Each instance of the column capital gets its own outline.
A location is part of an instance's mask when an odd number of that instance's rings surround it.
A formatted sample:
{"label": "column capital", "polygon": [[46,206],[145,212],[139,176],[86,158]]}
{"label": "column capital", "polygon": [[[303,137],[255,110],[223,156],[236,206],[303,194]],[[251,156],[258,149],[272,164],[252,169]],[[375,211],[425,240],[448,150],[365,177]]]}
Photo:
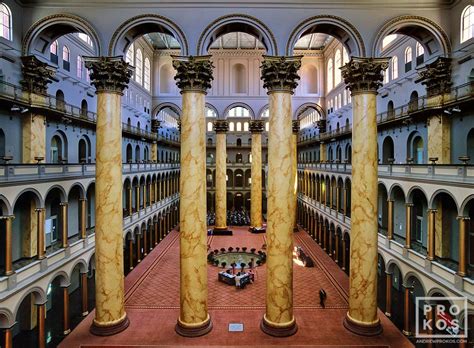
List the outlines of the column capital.
{"label": "column capital", "polygon": [[210,55],[204,56],[171,56],[173,60],[173,66],[176,71],[175,79],[178,87],[182,93],[187,91],[198,92],[206,94],[208,89],[211,88],[211,82],[213,79],[213,66]]}
{"label": "column capital", "polygon": [[79,201],[87,201],[87,198],[79,198]]}
{"label": "column capital", "polygon": [[20,82],[23,89],[31,93],[46,94],[47,90],[47,85],[53,81],[56,69],[44,62],[40,61],[37,57],[33,55],[27,56],[21,56],[22,68],[22,72],[23,78]]}
{"label": "column capital", "polygon": [[59,205],[62,206],[68,206],[68,202],[60,202]]}
{"label": "column capital", "polygon": [[13,220],[15,219],[15,215],[3,215],[5,216],[0,216],[0,220]]}
{"label": "column capital", "polygon": [[293,134],[298,134],[300,129],[300,121],[298,120],[292,120],[292,128]]}
{"label": "column capital", "polygon": [[431,213],[437,213],[438,209],[433,209],[431,208],[426,210],[428,211],[426,212]]}
{"label": "column capital", "polygon": [[106,56],[95,57],[87,56],[89,57],[84,57],[85,67],[91,71],[90,78],[92,83],[96,89],[96,93],[105,92],[122,94],[123,90],[127,87],[134,70],[134,68],[124,61],[121,56],[113,57],[104,57]]}
{"label": "column capital", "polygon": [[225,133],[229,130],[228,121],[226,120],[217,120],[213,122],[214,129],[216,133]]}
{"label": "column capital", "polygon": [[394,200],[390,198],[389,198],[388,197],[387,202],[392,202],[393,204]]}
{"label": "column capital", "polygon": [[462,221],[469,221],[470,219],[470,217],[468,216],[457,216],[456,219]]}
{"label": "column capital", "polygon": [[405,206],[408,207],[413,207],[414,205],[414,203],[405,203]]}
{"label": "column capital", "polygon": [[351,60],[341,68],[342,76],[346,85],[346,88],[350,90],[352,95],[367,93],[377,93],[378,88],[382,86],[383,76],[382,72],[389,67],[390,57],[378,58],[351,57]]}
{"label": "column capital", "polygon": [[418,72],[418,77],[415,81],[415,83],[420,83],[426,86],[427,96],[429,97],[449,92],[452,85],[451,78],[451,63],[452,59],[444,57],[438,57],[435,61],[429,64],[422,68]]}
{"label": "column capital", "polygon": [[264,121],[260,120],[251,120],[249,124],[249,129],[251,133],[262,133],[264,130]]}
{"label": "column capital", "polygon": [[300,78],[297,71],[300,69],[302,56],[271,56],[263,55],[264,59],[261,66],[261,78],[264,82],[263,87],[268,90],[268,94],[274,92],[287,92],[293,94]]}
{"label": "column capital", "polygon": [[151,122],[151,131],[154,133],[158,132],[158,131],[161,127],[161,121],[156,119],[152,119]]}
{"label": "column capital", "polygon": [[35,212],[42,212],[46,210],[46,208],[35,208]]}

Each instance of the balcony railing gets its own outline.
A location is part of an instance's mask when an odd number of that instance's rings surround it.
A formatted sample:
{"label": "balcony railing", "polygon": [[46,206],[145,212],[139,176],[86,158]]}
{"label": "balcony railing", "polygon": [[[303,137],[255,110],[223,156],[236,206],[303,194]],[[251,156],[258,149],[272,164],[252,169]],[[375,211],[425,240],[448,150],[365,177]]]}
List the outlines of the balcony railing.
{"label": "balcony railing", "polygon": [[[456,165],[433,164],[435,165],[423,164],[378,164],[378,175],[381,177],[401,177],[418,178],[426,180],[433,180],[449,182],[459,182],[474,183],[474,165],[466,165],[462,164]],[[298,169],[309,169],[330,172],[334,172],[347,174],[351,174],[352,164],[340,163],[311,163],[307,164],[299,164]]]}
{"label": "balcony railing", "polygon": [[[26,106],[45,109],[61,113],[68,117],[79,121],[88,122],[95,125],[96,124],[97,116],[95,112],[89,111],[80,107],[69,104],[53,96],[45,94],[42,98],[34,98],[34,95],[27,92],[23,91],[21,87],[9,83],[4,81],[0,81],[0,96],[9,100],[20,103]],[[131,134],[152,140],[157,140],[157,134],[126,124],[128,123],[122,123],[122,131],[126,133]]]}
{"label": "balcony railing", "polygon": [[[52,179],[59,178],[64,179],[68,177],[85,176],[95,176],[95,164],[10,164],[2,164],[0,167],[0,183],[5,182],[24,181],[28,180],[47,179]],[[171,169],[175,169],[179,168],[179,163],[127,163],[122,165],[123,171],[124,174],[145,172],[158,170]]]}
{"label": "balcony railing", "polygon": [[[474,97],[474,83],[469,82],[452,88],[449,93],[445,94],[440,104],[434,105],[429,104],[427,96],[422,96],[417,99],[399,107],[377,114],[377,124],[379,125],[391,122],[395,120],[402,119],[412,114],[426,110],[444,108],[451,105]],[[350,134],[352,131],[352,125],[348,125],[332,131],[323,133],[304,139],[298,141],[298,145],[304,145],[320,141],[324,141],[335,137]]]}

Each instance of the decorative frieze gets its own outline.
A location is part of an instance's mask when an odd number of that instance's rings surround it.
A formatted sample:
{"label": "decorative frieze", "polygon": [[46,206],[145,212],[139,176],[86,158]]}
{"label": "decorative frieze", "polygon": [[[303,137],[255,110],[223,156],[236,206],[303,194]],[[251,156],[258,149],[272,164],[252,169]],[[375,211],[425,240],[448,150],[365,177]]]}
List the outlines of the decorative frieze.
{"label": "decorative frieze", "polygon": [[122,94],[123,90],[127,87],[134,70],[134,68],[124,61],[121,56],[113,57],[106,57],[102,56],[100,57],[84,57],[85,67],[90,70],[90,77],[91,83],[96,87],[96,93],[101,92],[109,92]]}
{"label": "decorative frieze", "polygon": [[46,94],[47,90],[48,84],[52,82],[56,71],[54,67],[48,65],[48,64],[41,61],[34,55],[21,57],[22,67],[22,72],[23,78],[20,83],[23,89],[31,93]]}
{"label": "decorative frieze", "polygon": [[211,55],[205,56],[172,56],[173,60],[173,66],[176,71],[175,77],[176,83],[181,92],[190,91],[206,93],[209,88],[211,88],[211,82],[213,79],[212,73],[214,67],[211,61]]}
{"label": "decorative frieze", "polygon": [[302,56],[263,56],[264,60],[261,66],[261,70],[262,74],[261,78],[264,82],[263,88],[268,89],[268,93],[280,91],[283,92],[288,92],[293,94],[300,78],[297,71],[300,69]]}
{"label": "decorative frieze", "polygon": [[216,133],[226,133],[229,129],[228,123],[227,120],[217,120],[213,122],[214,128],[214,129]]}
{"label": "decorative frieze", "polygon": [[264,130],[264,122],[261,120],[251,120],[249,124],[249,129],[251,133],[262,133]]}
{"label": "decorative frieze", "polygon": [[390,59],[389,57],[377,58],[373,58],[351,57],[351,60],[341,68],[342,76],[346,85],[346,88],[350,90],[352,95],[363,93],[377,93],[377,91],[383,84],[383,71],[388,68]]}
{"label": "decorative frieze", "polygon": [[452,85],[451,76],[451,64],[452,58],[438,57],[435,61],[427,65],[423,68],[418,71],[419,76],[414,82],[419,83],[426,86],[427,92],[428,97],[429,97],[445,93],[449,93],[450,89]]}

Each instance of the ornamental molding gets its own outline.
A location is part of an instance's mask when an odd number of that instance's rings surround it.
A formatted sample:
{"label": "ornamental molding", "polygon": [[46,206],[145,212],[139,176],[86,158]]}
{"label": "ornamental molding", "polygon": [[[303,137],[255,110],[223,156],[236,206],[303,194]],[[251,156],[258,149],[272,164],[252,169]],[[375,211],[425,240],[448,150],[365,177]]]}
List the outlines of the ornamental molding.
{"label": "ornamental molding", "polygon": [[213,122],[214,129],[216,133],[226,133],[229,129],[228,123],[227,120],[217,120]]}
{"label": "ornamental molding", "polygon": [[298,85],[298,82],[300,78],[298,72],[301,66],[301,62],[302,56],[263,56],[264,58],[261,67],[261,78],[264,82],[263,87],[267,89],[268,93],[277,92],[287,92],[293,94],[295,89]]}
{"label": "ornamental molding", "polygon": [[178,87],[181,91],[181,93],[188,91],[199,92],[206,94],[208,89],[211,88],[211,82],[213,79],[213,66],[210,55],[204,56],[172,56],[173,60],[173,66],[176,71],[176,74],[174,78]]}
{"label": "ornamental molding", "polygon": [[121,56],[113,57],[88,57],[84,57],[85,67],[90,70],[90,77],[91,83],[96,87],[96,93],[105,92],[118,93],[122,95],[123,91],[127,87],[134,70],[132,66],[124,61]]}
{"label": "ornamental molding", "polygon": [[451,65],[452,59],[450,58],[438,57],[435,61],[431,63],[426,65],[418,71],[419,77],[415,81],[415,83],[420,83],[426,86],[427,92],[427,96],[429,97],[445,93],[449,93],[452,85],[451,76]]}
{"label": "ornamental molding", "polygon": [[341,69],[342,76],[346,85],[346,88],[350,90],[352,95],[363,93],[377,93],[377,91],[383,84],[383,71],[387,69],[390,61],[390,57],[376,58],[351,57],[351,60],[345,65]]}
{"label": "ornamental molding", "polygon": [[56,69],[44,62],[40,61],[37,57],[33,55],[27,56],[21,56],[22,68],[22,80],[19,81],[23,89],[31,93],[43,94],[47,93],[48,84],[52,82],[56,73]]}
{"label": "ornamental molding", "polygon": [[260,120],[251,120],[249,124],[249,129],[251,133],[262,133],[264,130],[264,121]]}

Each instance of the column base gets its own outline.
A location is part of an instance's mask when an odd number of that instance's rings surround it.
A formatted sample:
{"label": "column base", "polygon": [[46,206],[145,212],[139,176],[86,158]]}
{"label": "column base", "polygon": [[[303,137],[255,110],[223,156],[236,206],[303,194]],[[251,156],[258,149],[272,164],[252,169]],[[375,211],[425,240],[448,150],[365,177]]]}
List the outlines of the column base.
{"label": "column base", "polygon": [[89,311],[86,311],[82,313],[83,318],[84,317],[88,315],[89,313]]}
{"label": "column base", "polygon": [[266,233],[266,228],[262,226],[263,227],[250,227],[249,230],[251,233]]}
{"label": "column base", "polygon": [[182,322],[178,319],[175,329],[176,333],[184,337],[199,337],[205,335],[211,331],[213,326],[209,313],[206,321],[197,325],[189,325]]}
{"label": "column base", "polygon": [[71,331],[71,329],[69,329],[64,331],[63,332],[64,337],[65,336],[69,334]]}
{"label": "column base", "polygon": [[380,335],[383,331],[383,329],[380,323],[380,320],[373,324],[364,325],[351,319],[348,314],[347,314],[343,322],[344,327],[348,330],[358,335],[365,336],[375,336]]}
{"label": "column base", "polygon": [[294,318],[293,319],[287,326],[277,326],[273,324],[266,319],[266,315],[264,313],[264,316],[261,322],[260,327],[263,332],[271,336],[278,337],[286,337],[294,335],[297,331],[298,327]]}
{"label": "column base", "polygon": [[116,322],[111,325],[101,325],[96,323],[95,318],[90,328],[90,332],[95,335],[98,336],[111,336],[123,331],[129,326],[130,322],[126,314],[125,314],[123,318]]}
{"label": "column base", "polygon": [[391,313],[387,312],[384,313],[385,315],[386,316],[389,318],[391,317]]}
{"label": "column base", "polygon": [[410,331],[402,330],[402,332],[405,336],[409,337],[407,336],[412,336],[412,333]]}

